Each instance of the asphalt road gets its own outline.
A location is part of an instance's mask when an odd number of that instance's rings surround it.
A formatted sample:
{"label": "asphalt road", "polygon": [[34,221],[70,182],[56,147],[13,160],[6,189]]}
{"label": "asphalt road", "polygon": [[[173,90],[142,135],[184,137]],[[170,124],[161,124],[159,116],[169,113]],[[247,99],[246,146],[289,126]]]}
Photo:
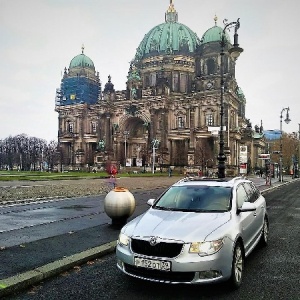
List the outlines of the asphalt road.
{"label": "asphalt road", "polygon": [[[71,271],[63,273],[52,279],[48,280],[28,289],[17,295],[8,297],[3,299],[83,299],[169,299],[256,299],[275,299],[294,300],[299,299],[300,291],[299,279],[300,275],[300,226],[299,222],[300,214],[300,182],[296,181],[266,194],[266,198],[270,217],[270,240],[267,248],[257,249],[250,255],[246,261],[243,286],[237,291],[230,291],[225,284],[202,286],[168,285],[150,283],[129,278],[116,269],[116,259],[114,254],[107,255],[101,258],[89,262],[84,265],[75,267]],[[86,230],[85,234],[89,234],[89,229]],[[41,253],[35,253],[36,257]]]}

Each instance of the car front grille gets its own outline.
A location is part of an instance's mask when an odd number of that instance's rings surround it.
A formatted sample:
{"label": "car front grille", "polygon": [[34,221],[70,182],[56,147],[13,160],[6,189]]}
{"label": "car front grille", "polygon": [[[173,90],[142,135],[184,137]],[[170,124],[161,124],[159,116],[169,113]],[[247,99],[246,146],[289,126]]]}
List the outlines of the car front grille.
{"label": "car front grille", "polygon": [[155,245],[150,245],[149,241],[142,240],[136,239],[132,239],[131,244],[131,248],[134,253],[150,256],[161,257],[173,258],[177,256],[181,253],[183,245],[184,244],[176,243],[172,243],[160,242]]}
{"label": "car front grille", "polygon": [[194,279],[195,273],[193,272],[171,272],[156,270],[133,266],[132,265],[124,264],[125,270],[127,273],[140,277],[147,279],[157,280],[167,282],[190,282]]}

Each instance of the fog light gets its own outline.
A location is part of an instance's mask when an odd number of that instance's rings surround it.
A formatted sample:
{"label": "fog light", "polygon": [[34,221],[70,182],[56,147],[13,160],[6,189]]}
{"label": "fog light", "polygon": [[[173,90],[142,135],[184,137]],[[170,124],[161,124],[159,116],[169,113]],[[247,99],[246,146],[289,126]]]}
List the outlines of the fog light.
{"label": "fog light", "polygon": [[209,279],[221,277],[222,273],[220,271],[214,270],[210,270],[208,271],[203,271],[199,272],[199,279]]}

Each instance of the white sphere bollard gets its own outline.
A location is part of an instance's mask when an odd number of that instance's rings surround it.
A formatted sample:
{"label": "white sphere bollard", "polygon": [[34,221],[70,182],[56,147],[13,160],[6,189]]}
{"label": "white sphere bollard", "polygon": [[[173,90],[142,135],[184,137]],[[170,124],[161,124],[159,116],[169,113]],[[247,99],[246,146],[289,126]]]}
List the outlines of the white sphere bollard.
{"label": "white sphere bollard", "polygon": [[125,224],[128,218],[132,215],[134,211],[136,206],[135,199],[132,193],[128,189],[121,187],[116,187],[107,194],[104,200],[104,210],[108,216],[112,219],[112,224]]}

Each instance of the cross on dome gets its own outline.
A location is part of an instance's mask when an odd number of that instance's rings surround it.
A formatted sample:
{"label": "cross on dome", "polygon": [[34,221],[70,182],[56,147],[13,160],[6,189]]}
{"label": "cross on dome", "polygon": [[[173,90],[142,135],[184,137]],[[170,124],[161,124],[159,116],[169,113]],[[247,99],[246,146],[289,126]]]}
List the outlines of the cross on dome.
{"label": "cross on dome", "polygon": [[216,13],[214,18],[215,24],[215,26],[217,26],[217,22],[218,18],[216,15]]}
{"label": "cross on dome", "polygon": [[175,12],[176,11],[174,7],[173,0],[170,0],[170,4],[168,10],[168,12]]}

